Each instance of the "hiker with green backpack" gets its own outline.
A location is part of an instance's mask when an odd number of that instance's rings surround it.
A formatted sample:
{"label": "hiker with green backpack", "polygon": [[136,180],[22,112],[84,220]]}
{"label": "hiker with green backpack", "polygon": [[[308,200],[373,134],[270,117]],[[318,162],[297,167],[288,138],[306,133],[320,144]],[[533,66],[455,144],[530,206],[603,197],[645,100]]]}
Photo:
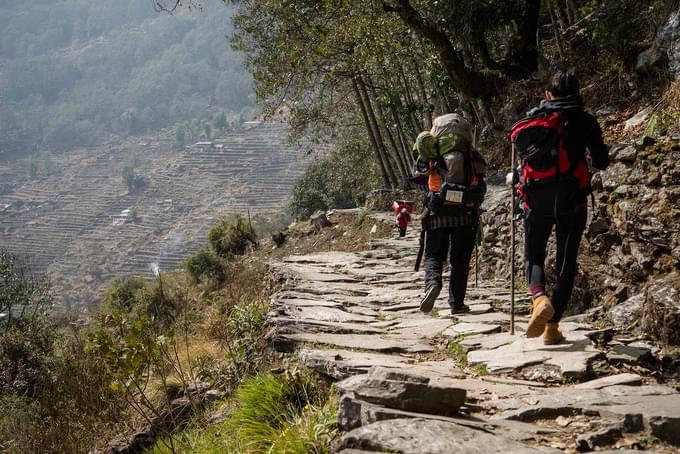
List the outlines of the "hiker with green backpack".
{"label": "hiker with green backpack", "polygon": [[414,181],[426,188],[426,209],[422,221],[421,246],[416,263],[416,270],[419,269],[421,257],[424,251],[425,292],[420,304],[420,310],[426,313],[430,312],[443,287],[442,276],[444,262],[449,259],[451,267],[448,300],[452,315],[468,312],[470,308],[464,304],[470,263],[479,227],[480,209],[486,190],[485,180],[486,162],[472,145],[472,133],[470,123],[459,114],[451,113],[434,118],[432,130],[418,134],[414,147],[417,160]]}
{"label": "hiker with green backpack", "polygon": [[[577,266],[579,244],[587,222],[587,198],[591,193],[589,164],[598,169],[605,169],[609,163],[608,149],[603,140],[600,126],[592,115],[584,111],[578,80],[573,73],[561,70],[555,73],[549,81],[544,101],[513,126],[510,137],[514,155],[513,171],[507,178],[508,184],[517,185],[524,215],[524,232],[525,236],[524,255],[526,277],[533,301],[531,316],[526,333],[529,338],[542,336],[546,345],[557,344],[565,340],[559,329],[559,322],[572,293]],[[555,285],[550,298],[547,294],[544,266],[547,245],[554,226],[556,240]]]}

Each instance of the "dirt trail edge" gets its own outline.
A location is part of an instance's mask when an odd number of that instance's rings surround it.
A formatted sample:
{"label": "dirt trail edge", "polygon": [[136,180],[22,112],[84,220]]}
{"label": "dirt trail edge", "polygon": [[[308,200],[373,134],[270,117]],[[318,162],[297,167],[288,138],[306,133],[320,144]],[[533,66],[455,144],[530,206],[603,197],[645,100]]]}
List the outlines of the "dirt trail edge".
{"label": "dirt trail edge", "polygon": [[603,351],[594,343],[599,332],[588,324],[566,321],[561,326],[568,341],[558,346],[544,346],[541,339],[527,339],[524,334],[528,301],[521,301],[515,336],[509,335],[509,287],[506,281],[480,281],[476,288],[473,273],[466,301],[472,312],[451,318],[443,291],[430,315],[418,311],[423,274],[412,271],[418,245],[418,228],[411,228],[406,237],[371,241],[369,250],[356,253],[336,252],[291,256],[269,265],[286,282],[272,300],[268,339],[277,351],[291,352],[297,349],[301,363],[335,380],[342,395],[338,417],[339,426],[345,433],[334,448],[336,452],[473,453],[588,452],[598,447],[640,449],[648,448],[655,452],[677,452],[680,446],[680,393],[673,387],[650,383],[648,379],[634,373],[600,376],[601,364],[617,360],[632,365],[649,353],[648,347],[621,345],[619,349]]}

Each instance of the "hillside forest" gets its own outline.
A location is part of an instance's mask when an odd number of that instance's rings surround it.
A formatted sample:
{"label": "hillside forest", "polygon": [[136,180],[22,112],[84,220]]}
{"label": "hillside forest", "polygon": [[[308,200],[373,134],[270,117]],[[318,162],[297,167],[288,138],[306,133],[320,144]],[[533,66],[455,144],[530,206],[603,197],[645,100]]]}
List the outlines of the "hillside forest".
{"label": "hillside forest", "polygon": [[98,3],[82,0],[40,0],[28,2],[9,0],[0,3],[0,125],[0,155],[22,155],[46,149],[64,151],[76,146],[94,145],[114,133],[122,137],[175,126],[179,143],[205,138],[206,127],[215,129],[251,118],[253,106],[251,78],[243,68],[241,54],[230,49],[224,36],[232,31],[229,19],[232,10],[219,2],[206,2],[201,8],[179,11],[175,15],[159,14],[148,1],[132,0]]}

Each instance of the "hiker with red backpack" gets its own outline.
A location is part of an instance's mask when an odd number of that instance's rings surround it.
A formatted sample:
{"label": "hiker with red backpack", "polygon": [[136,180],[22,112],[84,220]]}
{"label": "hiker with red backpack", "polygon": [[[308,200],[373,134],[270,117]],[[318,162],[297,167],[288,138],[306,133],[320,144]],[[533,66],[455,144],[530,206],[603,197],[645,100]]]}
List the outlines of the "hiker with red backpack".
{"label": "hiker with red backpack", "polygon": [[451,269],[448,300],[452,315],[467,312],[470,308],[464,304],[470,263],[477,236],[480,214],[480,206],[486,191],[484,180],[487,165],[482,157],[472,145],[472,132],[469,122],[460,115],[453,113],[435,117],[431,131],[419,133],[414,147],[417,157],[416,181],[426,188],[426,212],[422,219],[421,245],[416,262],[417,272],[424,251],[425,257],[425,293],[420,304],[420,310],[427,313],[431,311],[442,288],[443,263],[449,258]]}
{"label": "hiker with red backpack", "polygon": [[[589,162],[597,169],[605,169],[609,164],[608,150],[603,140],[599,124],[592,115],[584,111],[578,79],[572,72],[559,70],[550,78],[544,100],[523,119],[514,125],[510,135],[514,156],[514,170],[508,177],[508,183],[517,185],[524,215],[525,242],[524,247],[525,272],[532,298],[532,311],[526,334],[530,338],[542,336],[546,345],[557,344],[565,340],[559,329],[559,323],[572,293],[577,266],[579,244],[587,222],[587,197],[591,194]],[[547,294],[544,266],[547,244],[554,226],[556,234],[555,285],[550,299]]]}

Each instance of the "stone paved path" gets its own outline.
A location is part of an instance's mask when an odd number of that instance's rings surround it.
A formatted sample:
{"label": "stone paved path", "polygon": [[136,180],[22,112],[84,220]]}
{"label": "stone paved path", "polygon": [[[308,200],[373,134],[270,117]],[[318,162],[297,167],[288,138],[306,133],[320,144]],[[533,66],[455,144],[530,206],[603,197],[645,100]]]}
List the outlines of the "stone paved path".
{"label": "stone paved path", "polygon": [[[342,452],[462,453],[467,452],[560,452],[564,449],[586,451],[649,433],[667,443],[680,446],[680,395],[672,386],[642,385],[641,377],[631,374],[596,379],[598,366],[609,359],[589,338],[598,333],[588,324],[569,322],[561,324],[568,342],[547,348],[540,339],[524,338],[527,315],[517,315],[515,336],[509,333],[509,289],[504,281],[470,283],[468,294],[469,314],[451,317],[443,291],[432,314],[422,314],[418,308],[422,285],[422,272],[413,272],[419,232],[414,227],[405,237],[371,241],[370,248],[360,253],[332,252],[290,257],[269,266],[286,281],[281,291],[272,298],[268,338],[278,351],[289,352],[298,349],[301,362],[337,381],[342,394],[339,415],[339,426],[346,432],[335,450]],[[518,312],[527,314],[529,301],[518,299]],[[468,367],[460,366],[464,358]]]}

